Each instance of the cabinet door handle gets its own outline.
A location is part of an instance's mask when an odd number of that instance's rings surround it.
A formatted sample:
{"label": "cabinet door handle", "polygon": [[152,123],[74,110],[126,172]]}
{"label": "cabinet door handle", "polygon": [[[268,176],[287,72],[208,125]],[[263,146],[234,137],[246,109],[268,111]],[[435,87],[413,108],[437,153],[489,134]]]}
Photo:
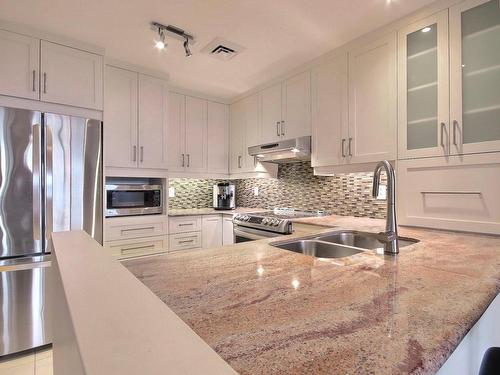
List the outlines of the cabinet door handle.
{"label": "cabinet door handle", "polygon": [[140,162],[142,163],[144,159],[144,146],[141,146],[140,149]]}
{"label": "cabinet door handle", "polygon": [[182,156],[182,165],[180,166],[185,167],[185,154],[181,154]]}
{"label": "cabinet door handle", "polygon": [[472,195],[481,195],[483,194],[479,191],[421,191],[420,193],[424,195]]}
{"label": "cabinet door handle", "polygon": [[455,146],[459,146],[458,145],[456,138],[456,128],[457,128],[459,124],[458,125],[458,121],[454,120],[453,121],[453,143]]}
{"label": "cabinet door handle", "polygon": [[276,129],[277,135],[279,138],[280,134],[280,121],[279,121],[277,122],[276,123]]}
{"label": "cabinet door handle", "polygon": [[185,226],[191,226],[195,224],[193,223],[182,223],[177,225],[180,227]]}
{"label": "cabinet door handle", "polygon": [[195,241],[192,239],[190,240],[186,240],[178,241],[179,244],[189,243],[193,243]]}
{"label": "cabinet door handle", "polygon": [[241,168],[241,158],[242,158],[240,154],[238,157],[238,168]]}
{"label": "cabinet door handle", "polygon": [[137,147],[135,144],[133,147],[133,162],[136,162],[137,160]]}
{"label": "cabinet door handle", "polygon": [[343,138],[341,142],[341,153],[343,158],[345,158],[346,154],[345,156],[345,138]]}
{"label": "cabinet door handle", "polygon": [[189,169],[190,165],[190,154],[187,154],[187,166]]}
{"label": "cabinet door handle", "polygon": [[283,119],[281,122],[281,135],[284,136],[285,136],[285,122]]}
{"label": "cabinet door handle", "polygon": [[144,245],[142,246],[137,246],[122,248],[122,253],[129,251],[138,250],[147,249],[152,248],[150,249],[154,248],[154,245]]}
{"label": "cabinet door handle", "polygon": [[33,70],[32,73],[32,91],[35,92],[36,92],[36,70]]}
{"label": "cabinet door handle", "polygon": [[349,156],[353,157],[352,156],[352,151],[351,149],[352,139],[351,136],[348,140],[348,152]]}
{"label": "cabinet door handle", "polygon": [[441,145],[444,149],[445,148],[444,137],[444,132],[446,125],[444,122],[441,122],[440,125],[440,139]]}
{"label": "cabinet door handle", "polygon": [[152,226],[148,226],[150,227],[133,228],[126,229],[122,229],[121,232],[123,234],[127,232],[139,231],[146,230],[154,230],[154,227]]}
{"label": "cabinet door handle", "polygon": [[47,94],[47,74],[45,71],[43,74],[43,93]]}

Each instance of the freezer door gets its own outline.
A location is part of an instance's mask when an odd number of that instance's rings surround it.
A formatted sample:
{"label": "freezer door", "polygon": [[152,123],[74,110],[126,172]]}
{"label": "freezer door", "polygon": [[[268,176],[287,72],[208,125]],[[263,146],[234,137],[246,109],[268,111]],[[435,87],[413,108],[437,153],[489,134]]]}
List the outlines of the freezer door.
{"label": "freezer door", "polygon": [[2,267],[10,270],[0,272],[0,308],[2,312],[0,316],[0,357],[41,346],[51,343],[52,337],[51,330],[51,315],[50,292],[48,274],[51,270],[50,263],[41,260],[34,257],[32,263],[25,263],[18,266]]}
{"label": "freezer door", "polygon": [[102,144],[102,125],[100,121],[54,114],[45,113],[43,119],[45,130],[45,199],[47,251],[51,252],[50,236],[52,232],[83,229],[99,242],[102,243]]}
{"label": "freezer door", "polygon": [[0,107],[0,258],[21,256],[42,252],[41,221],[41,202],[40,183],[41,159],[40,154],[41,144],[41,135],[40,131],[41,117],[40,113],[28,110]]}

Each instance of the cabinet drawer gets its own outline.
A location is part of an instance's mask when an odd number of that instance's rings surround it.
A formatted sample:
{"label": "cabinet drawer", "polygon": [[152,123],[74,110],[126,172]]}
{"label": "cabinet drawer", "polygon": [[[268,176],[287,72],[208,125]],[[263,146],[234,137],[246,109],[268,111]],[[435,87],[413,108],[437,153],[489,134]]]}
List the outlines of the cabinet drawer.
{"label": "cabinet drawer", "polygon": [[500,233],[500,154],[484,154],[451,157],[447,160],[443,158],[433,158],[417,160],[398,161],[398,203],[399,223],[405,225],[411,225],[445,229],[496,234]]}
{"label": "cabinet drawer", "polygon": [[201,231],[201,216],[183,216],[179,217],[169,217],[169,233],[171,234],[189,232],[197,231]]}
{"label": "cabinet drawer", "polygon": [[149,237],[146,239],[140,239],[117,241],[106,242],[105,246],[110,252],[112,256],[118,259],[122,259],[140,256],[149,255],[167,252],[168,248],[168,243],[167,236],[158,236],[156,237]]}
{"label": "cabinet drawer", "polygon": [[169,247],[170,251],[184,250],[191,249],[201,248],[201,232],[189,232],[191,233],[175,234],[171,234],[169,237]]}
{"label": "cabinet drawer", "polygon": [[151,236],[163,235],[167,234],[167,223],[164,217],[163,217],[159,219],[142,220],[143,218],[138,219],[139,222],[135,223],[125,223],[121,221],[114,222],[115,219],[106,219],[106,240],[108,241],[121,240]]}

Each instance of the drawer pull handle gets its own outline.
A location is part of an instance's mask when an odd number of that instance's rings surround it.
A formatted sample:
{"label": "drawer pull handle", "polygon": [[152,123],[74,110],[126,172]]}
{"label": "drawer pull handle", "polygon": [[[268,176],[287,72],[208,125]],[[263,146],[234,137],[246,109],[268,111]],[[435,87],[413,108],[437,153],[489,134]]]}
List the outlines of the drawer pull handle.
{"label": "drawer pull handle", "polygon": [[192,239],[190,240],[188,240],[178,241],[179,244],[189,243],[193,243],[195,241]]}
{"label": "drawer pull handle", "polygon": [[421,191],[421,194],[431,194],[450,195],[482,195],[482,193],[478,191]]}
{"label": "drawer pull handle", "polygon": [[154,248],[154,245],[146,245],[142,246],[138,246],[125,248],[122,248],[122,252],[130,251],[135,250],[141,250],[151,248],[151,249]]}
{"label": "drawer pull handle", "polygon": [[122,234],[126,232],[132,231],[149,230],[154,230],[154,227],[152,226],[148,227],[136,228],[125,229],[121,230],[121,232]]}
{"label": "drawer pull handle", "polygon": [[178,226],[191,226],[195,224],[193,223],[180,223],[182,224],[178,224]]}

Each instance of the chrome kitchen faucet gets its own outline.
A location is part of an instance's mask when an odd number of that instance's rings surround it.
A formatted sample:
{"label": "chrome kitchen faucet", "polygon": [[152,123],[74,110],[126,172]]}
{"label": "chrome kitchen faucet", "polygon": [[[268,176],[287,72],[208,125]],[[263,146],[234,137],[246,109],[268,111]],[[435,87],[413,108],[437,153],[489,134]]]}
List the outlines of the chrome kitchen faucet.
{"label": "chrome kitchen faucet", "polygon": [[399,254],[398,237],[396,216],[395,183],[395,173],[393,167],[386,159],[378,163],[374,171],[372,197],[377,198],[379,194],[380,176],[383,169],[386,171],[387,177],[387,212],[385,232],[379,233],[380,239],[384,244],[384,253],[389,254]]}

